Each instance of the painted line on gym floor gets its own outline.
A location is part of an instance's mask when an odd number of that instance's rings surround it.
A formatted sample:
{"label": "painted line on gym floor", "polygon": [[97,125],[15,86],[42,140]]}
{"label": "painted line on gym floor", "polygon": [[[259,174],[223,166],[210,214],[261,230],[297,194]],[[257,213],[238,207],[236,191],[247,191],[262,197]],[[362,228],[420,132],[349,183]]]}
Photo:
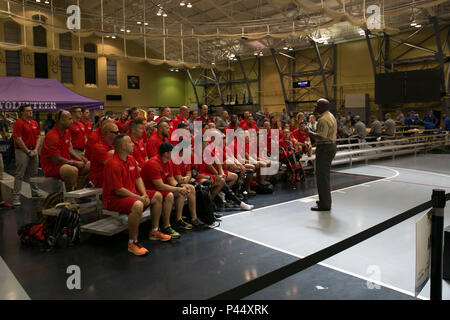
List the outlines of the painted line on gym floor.
{"label": "painted line on gym floor", "polygon": [[5,262],[1,256],[0,258],[0,283],[2,284],[0,287],[0,300],[31,300],[31,299],[24,289],[20,283],[16,278]]}
{"label": "painted line on gym floor", "polygon": [[[227,219],[225,218],[235,217],[239,215],[247,214],[255,212],[263,209],[267,209],[295,202],[305,202],[306,199],[314,199],[310,201],[307,202],[311,202],[317,200],[318,194],[314,195],[305,197],[298,199],[293,200],[272,205],[267,206],[255,209],[249,211],[245,211],[234,214],[232,214],[221,217],[221,219]],[[341,193],[346,190],[358,187],[362,187],[360,186],[378,182],[383,181],[397,177],[400,173],[396,170],[388,168],[385,169],[387,169],[395,172],[396,173],[392,176],[364,183],[358,184],[351,186],[331,191],[331,193],[335,193],[339,191],[341,191],[338,193]]]}
{"label": "painted line on gym floor", "polygon": [[[374,279],[363,276],[328,264],[321,262],[317,264],[330,269],[364,280],[398,292],[414,297],[414,293],[407,290],[396,287],[383,282],[374,280]],[[274,250],[283,253],[293,256],[299,259],[303,259],[305,257],[283,249],[255,240],[226,230],[224,230],[219,227],[214,229],[222,232],[242,239]],[[429,298],[420,295],[416,297],[422,300],[429,300]]]}

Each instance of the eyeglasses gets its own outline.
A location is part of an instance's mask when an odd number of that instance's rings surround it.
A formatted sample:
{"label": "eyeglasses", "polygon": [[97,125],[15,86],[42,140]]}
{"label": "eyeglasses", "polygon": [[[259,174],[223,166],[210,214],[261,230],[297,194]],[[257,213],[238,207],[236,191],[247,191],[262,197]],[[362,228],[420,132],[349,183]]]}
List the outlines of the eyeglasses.
{"label": "eyeglasses", "polygon": [[119,134],[119,131],[110,131],[110,133],[117,134],[115,135]]}

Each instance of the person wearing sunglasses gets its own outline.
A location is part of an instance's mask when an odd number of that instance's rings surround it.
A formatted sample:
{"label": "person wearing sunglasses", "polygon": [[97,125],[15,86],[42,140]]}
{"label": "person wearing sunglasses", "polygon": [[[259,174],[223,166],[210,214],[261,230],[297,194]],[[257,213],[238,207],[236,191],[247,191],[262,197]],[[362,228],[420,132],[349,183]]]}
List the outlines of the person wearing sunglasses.
{"label": "person wearing sunglasses", "polygon": [[69,128],[71,139],[72,146],[74,150],[78,153],[80,157],[84,156],[84,152],[86,144],[86,140],[85,125],[81,122],[82,114],[82,109],[77,106],[73,106],[70,110],[72,117],[72,124],[70,128]]}
{"label": "person wearing sunglasses", "polygon": [[104,176],[104,167],[106,162],[112,157],[114,153],[114,149],[113,142],[115,137],[119,134],[119,130],[117,125],[111,122],[107,122],[101,129],[102,136],[99,141],[95,144],[93,148],[96,151],[92,153],[91,160],[91,166],[89,176],[91,182],[98,188],[103,186]]}

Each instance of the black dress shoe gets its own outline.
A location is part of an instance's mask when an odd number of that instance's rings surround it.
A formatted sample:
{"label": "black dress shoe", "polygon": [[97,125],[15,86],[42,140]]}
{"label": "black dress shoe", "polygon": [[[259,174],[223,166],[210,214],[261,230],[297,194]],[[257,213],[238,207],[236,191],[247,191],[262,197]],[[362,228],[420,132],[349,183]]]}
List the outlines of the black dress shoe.
{"label": "black dress shoe", "polygon": [[330,209],[328,209],[322,208],[318,206],[314,206],[316,207],[311,207],[311,210],[314,211],[330,211]]}

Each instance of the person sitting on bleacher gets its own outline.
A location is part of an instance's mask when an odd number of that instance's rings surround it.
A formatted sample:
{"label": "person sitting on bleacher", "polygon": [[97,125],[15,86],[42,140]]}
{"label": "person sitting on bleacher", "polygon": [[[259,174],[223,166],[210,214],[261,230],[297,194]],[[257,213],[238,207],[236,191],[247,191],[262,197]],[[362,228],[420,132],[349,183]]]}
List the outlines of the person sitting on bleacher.
{"label": "person sitting on bleacher", "polygon": [[125,124],[127,120],[129,115],[129,112],[126,108],[122,113],[121,118],[115,122],[119,129],[120,133],[124,133],[125,125]]}
{"label": "person sitting on bleacher", "polygon": [[340,130],[340,137],[343,138],[350,138],[354,133],[354,129],[352,126],[351,120],[345,120],[345,124]]}
{"label": "person sitting on bleacher", "polygon": [[160,120],[156,126],[157,130],[153,131],[153,132],[147,142],[147,144],[146,149],[148,158],[151,158],[157,155],[158,155],[160,145],[164,142],[169,142],[169,132],[170,128],[169,126],[169,122],[164,120]]}
{"label": "person sitting on bleacher", "polygon": [[107,123],[113,123],[115,122],[111,119],[105,117],[101,117],[98,124],[98,128],[97,128],[89,134],[87,141],[85,150],[85,154],[84,156],[89,160],[91,160],[91,154],[95,151],[94,147],[96,143],[97,143],[101,140],[102,134],[101,130],[103,126]]}
{"label": "person sitting on bleacher", "polygon": [[152,229],[149,234],[150,239],[158,238],[159,240],[166,241],[171,239],[171,237],[158,231],[159,220],[161,215],[162,199],[162,195],[155,190],[146,190],[138,169],[136,160],[131,156],[134,146],[129,136],[121,134],[114,138],[113,144],[115,152],[111,159],[106,162],[104,170],[104,180],[102,198],[104,207],[109,210],[128,215],[128,228],[129,232],[128,251],[135,255],[141,256],[148,254],[148,250],[143,247],[138,241],[138,237],[139,225],[145,208],[151,205]]}
{"label": "person sitting on bleacher", "polygon": [[143,167],[141,172],[145,186],[149,189],[159,191],[163,196],[163,227],[162,232],[169,235],[174,239],[180,238],[180,234],[171,227],[170,222],[170,215],[175,201],[176,218],[175,227],[180,230],[190,230],[194,227],[183,219],[182,218],[182,214],[184,205],[185,197],[188,196],[188,199],[192,199],[191,190],[188,186],[177,186],[177,182],[174,177],[173,168],[173,164],[171,160],[171,152],[173,148],[172,144],[168,142],[163,142],[159,147],[158,154],[146,162]]}
{"label": "person sitting on bleacher", "polygon": [[303,131],[306,126],[305,122],[301,122],[299,128],[295,130],[292,134],[298,142],[301,147],[303,153],[307,153],[310,158],[312,155],[312,148],[311,141],[308,135],[309,134],[304,133]]}
{"label": "person sitting on bleacher", "polygon": [[[90,162],[84,156],[80,156],[74,151],[70,142],[70,134],[69,129],[72,123],[72,117],[69,111],[61,110],[57,114],[55,126],[49,132],[45,137],[40,155],[42,168],[45,176],[61,179],[65,182],[67,191],[72,191],[74,187],[77,189],[83,188],[87,182],[90,166]],[[79,182],[77,186],[78,177],[82,177]]]}
{"label": "person sitting on bleacher", "polygon": [[87,134],[86,134],[84,125],[81,121],[82,115],[82,111],[81,107],[75,106],[70,109],[72,117],[72,124],[70,128],[69,128],[72,146],[75,151],[77,152],[80,157],[84,155],[85,148],[87,140],[86,139]]}
{"label": "person sitting on bleacher", "polygon": [[354,124],[355,132],[355,137],[359,138],[360,139],[365,139],[367,135],[366,126],[360,119],[360,116],[356,116],[354,117],[355,121],[355,126]]}
{"label": "person sitting on bleacher", "polygon": [[423,123],[416,117],[416,115],[415,111],[410,111],[409,114],[409,116],[405,119],[404,124],[405,122],[405,126],[409,126],[411,127],[415,125],[419,125]]}
{"label": "person sitting on bleacher", "polygon": [[[436,116],[434,115],[432,110],[428,110],[427,113],[427,115],[425,115],[422,121],[425,122],[423,123],[429,122],[434,124],[434,127],[435,129],[438,123],[438,120]],[[429,126],[431,126],[430,124]],[[425,129],[427,129],[426,127]]]}
{"label": "person sitting on bleacher", "polygon": [[385,116],[385,121],[382,128],[383,128],[384,134],[385,136],[390,137],[394,137],[395,133],[395,122],[392,118],[391,114],[390,113],[386,113]]}
{"label": "person sitting on bleacher", "polygon": [[85,128],[85,132],[87,138],[89,135],[93,130],[93,126],[91,122],[89,120],[90,111],[89,108],[83,108],[82,111],[82,117],[80,121],[84,126]]}
{"label": "person sitting on bleacher", "polygon": [[396,109],[396,115],[395,122],[397,126],[403,126],[406,124],[404,123],[405,119],[404,114],[403,114],[401,109]]}
{"label": "person sitting on bleacher", "polygon": [[382,125],[380,121],[375,117],[377,116],[372,115],[371,118],[371,128],[369,133],[367,136],[371,138],[372,138],[372,140],[378,139],[382,134]]}
{"label": "person sitting on bleacher", "polygon": [[448,117],[445,113],[443,116],[443,130],[448,131],[450,132],[450,117]]}
{"label": "person sitting on bleacher", "polygon": [[94,145],[95,152],[92,153],[91,162],[91,166],[89,176],[90,180],[94,185],[95,187],[100,188],[103,186],[104,176],[104,167],[106,162],[113,156],[114,152],[113,139],[120,133],[117,125],[111,122],[107,122],[102,128],[102,136],[99,142]]}
{"label": "person sitting on bleacher", "polygon": [[138,118],[131,121],[129,125],[129,135],[134,145],[134,150],[132,154],[138,164],[140,170],[143,166],[148,159],[146,148],[146,146],[142,137],[144,130],[144,118]]}

